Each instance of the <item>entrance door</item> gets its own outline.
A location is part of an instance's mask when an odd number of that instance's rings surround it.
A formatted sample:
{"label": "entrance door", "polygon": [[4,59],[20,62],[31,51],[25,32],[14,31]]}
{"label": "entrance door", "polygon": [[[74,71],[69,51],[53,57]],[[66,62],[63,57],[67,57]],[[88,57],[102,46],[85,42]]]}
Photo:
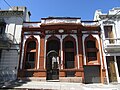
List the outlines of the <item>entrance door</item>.
{"label": "entrance door", "polygon": [[89,65],[90,66],[86,65],[84,67],[84,74],[85,82],[86,84],[93,83],[100,83],[100,66],[95,65],[97,66]]}
{"label": "entrance door", "polygon": [[117,78],[116,74],[115,63],[114,64],[115,60],[114,62],[114,56],[107,56],[106,58],[107,62],[107,66],[109,79],[109,82],[117,82]]}
{"label": "entrance door", "polygon": [[45,79],[50,80],[55,80],[59,79],[59,72],[58,63],[59,65],[58,55],[56,51],[52,50],[53,51],[48,52],[47,57],[47,64],[46,62],[47,66],[46,64],[47,68],[47,78]]}

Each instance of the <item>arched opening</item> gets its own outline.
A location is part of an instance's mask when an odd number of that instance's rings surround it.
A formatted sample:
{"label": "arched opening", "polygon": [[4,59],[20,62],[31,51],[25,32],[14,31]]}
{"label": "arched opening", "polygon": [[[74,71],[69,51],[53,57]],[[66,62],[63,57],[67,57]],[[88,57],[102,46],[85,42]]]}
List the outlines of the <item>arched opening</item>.
{"label": "arched opening", "polygon": [[49,80],[54,80],[59,79],[59,57],[60,43],[59,39],[55,37],[50,37],[47,42],[47,46],[46,51],[47,53],[46,58],[47,56],[46,61],[46,67],[47,71],[46,75],[47,75],[46,79]]}
{"label": "arched opening", "polygon": [[26,52],[26,56],[25,60],[26,58],[25,63],[25,69],[34,69],[35,67],[36,53],[36,42],[34,41],[28,41],[27,44]]}
{"label": "arched opening", "polygon": [[57,40],[48,40],[47,43],[47,53],[52,50],[54,50],[58,53],[59,53],[60,47],[60,42]]}
{"label": "arched opening", "polygon": [[87,53],[87,58],[88,62],[92,61],[96,61],[97,59],[97,53],[95,40],[87,40],[86,44],[87,46],[86,47],[87,51],[86,55]]}
{"label": "arched opening", "polygon": [[[86,65],[84,65],[84,73],[85,83],[100,83],[101,80],[100,79],[101,76],[100,71],[100,61],[99,56],[100,58],[99,53],[99,49],[97,39],[95,38],[91,35],[90,35],[85,39],[85,43],[83,44],[85,44],[85,48],[86,60]],[[96,62],[97,64],[98,65],[95,64]]]}
{"label": "arched opening", "polygon": [[85,48],[87,60],[86,60],[89,65],[89,63],[98,62],[99,56],[99,52],[98,54],[99,50],[98,47],[98,43],[96,39],[97,38],[95,38],[91,35],[89,35],[85,40]]}
{"label": "arched opening", "polygon": [[75,39],[71,36],[67,36],[63,41],[63,46],[64,50],[63,48],[64,52],[64,67],[66,70],[68,69],[68,71],[67,71],[66,72],[66,77],[74,77],[75,76],[75,72],[74,71],[70,71],[69,69],[74,69],[76,64],[75,63],[76,59],[75,61],[76,49],[75,44],[76,46],[75,41]]}
{"label": "arched opening", "polygon": [[74,45],[73,41],[66,41],[64,45],[65,45],[65,68],[67,69],[74,68],[74,57],[75,59],[74,54]]}
{"label": "arched opening", "polygon": [[54,80],[59,79],[59,70],[58,63],[59,65],[58,53],[54,50],[52,50],[48,52],[47,57],[47,63],[46,67],[47,71],[47,75],[46,80]]}

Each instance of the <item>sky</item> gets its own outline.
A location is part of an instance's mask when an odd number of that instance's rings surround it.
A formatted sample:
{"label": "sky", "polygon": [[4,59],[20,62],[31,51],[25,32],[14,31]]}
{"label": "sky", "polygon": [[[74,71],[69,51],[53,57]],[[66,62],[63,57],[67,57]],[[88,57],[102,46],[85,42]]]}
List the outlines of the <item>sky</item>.
{"label": "sky", "polygon": [[[120,0],[6,0],[4,1],[5,0],[0,0],[0,8],[3,9],[7,9],[11,6],[26,6],[27,8],[31,13],[31,21],[40,21],[40,18],[45,18],[50,16],[59,17],[80,17],[82,21],[83,20],[93,20],[94,14],[96,12],[94,11],[99,9],[100,10],[104,13],[108,13],[109,10],[115,7],[120,7]],[[5,1],[7,1],[8,4],[5,3]]]}

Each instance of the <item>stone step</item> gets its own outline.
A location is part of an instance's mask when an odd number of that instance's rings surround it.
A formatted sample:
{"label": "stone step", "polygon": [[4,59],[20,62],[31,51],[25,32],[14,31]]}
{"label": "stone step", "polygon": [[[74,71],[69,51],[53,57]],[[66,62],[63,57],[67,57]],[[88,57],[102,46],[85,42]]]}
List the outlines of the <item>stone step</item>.
{"label": "stone step", "polygon": [[36,81],[49,82],[67,82],[78,83],[82,83],[82,77],[59,77],[59,79],[57,80],[46,80],[46,77],[24,77],[20,78],[17,78],[25,81]]}

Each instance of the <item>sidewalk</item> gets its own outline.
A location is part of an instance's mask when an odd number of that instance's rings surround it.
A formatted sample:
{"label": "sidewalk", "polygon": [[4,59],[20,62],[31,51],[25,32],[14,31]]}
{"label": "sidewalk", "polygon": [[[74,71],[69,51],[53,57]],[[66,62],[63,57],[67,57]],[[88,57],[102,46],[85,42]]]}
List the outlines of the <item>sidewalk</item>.
{"label": "sidewalk", "polygon": [[30,90],[34,89],[35,90],[35,89],[40,90],[120,90],[120,84],[113,85],[113,84],[106,85],[104,84],[89,84],[75,83],[60,82],[47,82],[33,81],[22,81],[21,80],[12,82],[11,83],[7,85],[6,83],[6,87],[4,86],[3,88],[11,88],[20,89],[24,89],[29,90],[30,88]]}

